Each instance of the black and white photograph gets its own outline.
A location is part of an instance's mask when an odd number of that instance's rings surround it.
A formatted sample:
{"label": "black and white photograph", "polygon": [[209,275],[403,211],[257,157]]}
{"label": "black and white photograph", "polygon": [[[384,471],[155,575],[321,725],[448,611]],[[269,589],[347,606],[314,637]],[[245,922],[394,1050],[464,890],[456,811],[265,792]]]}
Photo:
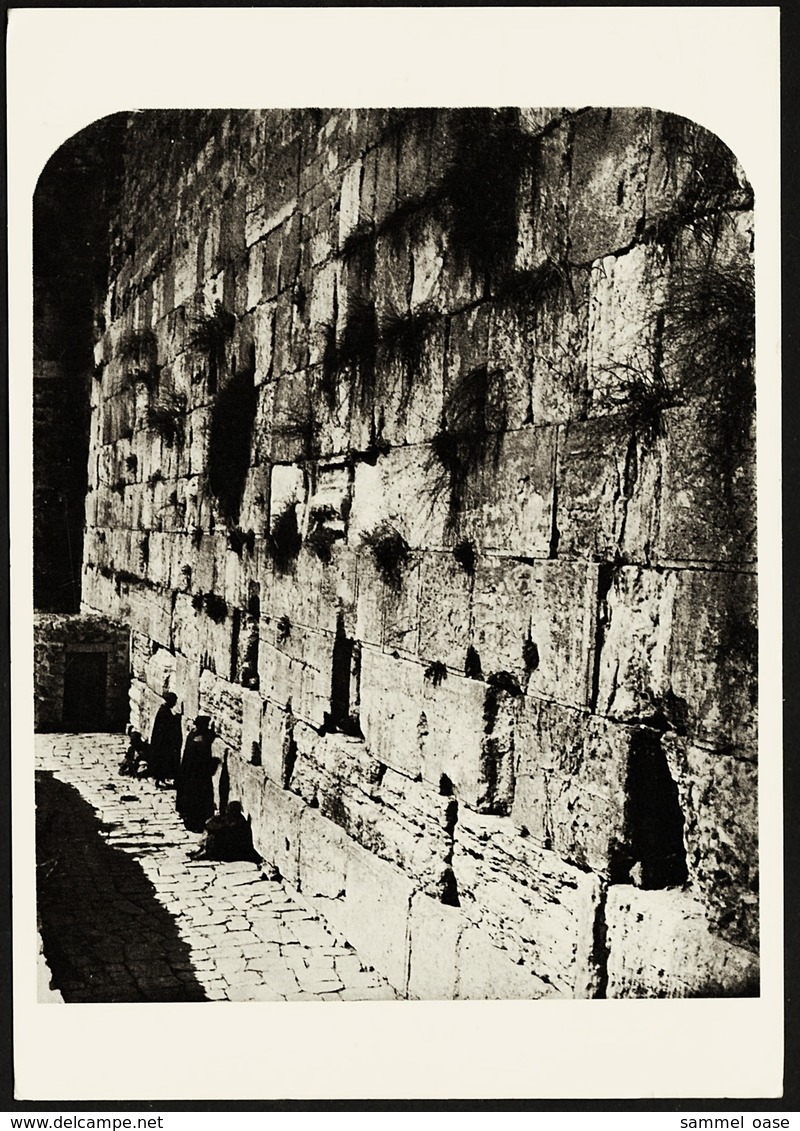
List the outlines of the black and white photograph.
{"label": "black and white photograph", "polygon": [[760,888],[759,533],[756,324],[759,194],[739,153],[700,119],[645,103],[546,105],[449,99],[412,104],[125,106],[89,121],[55,148],[38,176],[32,203],[32,831],[35,844],[36,998],[53,1018],[72,1005],[178,1005],[201,1027],[206,1005],[273,1003],[273,1019],[297,1003],[384,1003],[584,1003],[587,1012],[621,1000],[758,1000],[763,992]]}

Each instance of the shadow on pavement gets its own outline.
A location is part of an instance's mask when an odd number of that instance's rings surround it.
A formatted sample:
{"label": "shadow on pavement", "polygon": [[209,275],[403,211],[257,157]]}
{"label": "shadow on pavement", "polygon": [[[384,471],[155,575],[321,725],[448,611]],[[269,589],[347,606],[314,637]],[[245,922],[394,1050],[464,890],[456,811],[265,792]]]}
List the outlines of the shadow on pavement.
{"label": "shadow on pavement", "polygon": [[170,1002],[207,1000],[194,974],[188,945],[180,938],[174,918],[158,901],[154,887],[136,860],[125,852],[105,842],[102,825],[95,812],[75,788],[46,773],[36,773],[37,905],[45,955],[53,975],[53,985],[60,990],[66,1002]]}

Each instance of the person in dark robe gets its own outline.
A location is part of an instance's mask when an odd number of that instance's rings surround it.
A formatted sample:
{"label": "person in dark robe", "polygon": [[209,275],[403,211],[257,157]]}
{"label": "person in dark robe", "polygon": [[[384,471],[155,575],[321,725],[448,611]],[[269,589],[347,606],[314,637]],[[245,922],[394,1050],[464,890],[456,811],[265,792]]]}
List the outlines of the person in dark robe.
{"label": "person in dark robe", "polygon": [[217,763],[212,754],[212,747],[214,736],[210,726],[211,721],[208,716],[197,716],[187,738],[177,780],[176,807],[188,831],[200,833],[204,831],[205,824],[215,811],[213,776]]}
{"label": "person in dark robe", "polygon": [[180,715],[172,712],[177,703],[177,695],[173,692],[167,692],[164,696],[164,702],[159,708],[155,716],[150,743],[150,771],[155,781],[156,786],[162,786],[167,780],[176,782],[180,766],[182,734],[181,720]]}
{"label": "person in dark robe", "polygon": [[237,801],[230,801],[227,805],[224,813],[211,817],[205,824],[206,837],[200,848],[189,855],[194,859],[203,859],[225,861],[250,861],[254,863],[260,863],[262,859],[255,849],[252,840],[251,828],[243,813],[241,803]]}

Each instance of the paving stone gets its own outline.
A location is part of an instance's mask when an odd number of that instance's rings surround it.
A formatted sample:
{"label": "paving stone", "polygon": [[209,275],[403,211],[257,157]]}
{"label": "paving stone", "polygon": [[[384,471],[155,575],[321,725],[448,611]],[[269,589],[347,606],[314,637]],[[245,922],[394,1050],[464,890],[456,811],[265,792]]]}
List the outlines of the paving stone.
{"label": "paving stone", "polygon": [[357,954],[283,883],[265,879],[259,866],[249,862],[215,863],[187,858],[203,838],[185,831],[174,809],[174,793],[156,790],[148,779],[112,782],[128,741],[121,735],[47,735],[36,736],[37,769],[50,771],[58,782],[73,788],[96,811],[102,849],[116,853],[112,858],[85,852],[86,874],[63,888],[58,904],[40,909],[63,933],[81,927],[82,946],[69,955],[73,973],[47,989],[47,1000],[72,1002],[225,1000],[244,1001],[395,999],[396,995],[374,972],[363,973]]}

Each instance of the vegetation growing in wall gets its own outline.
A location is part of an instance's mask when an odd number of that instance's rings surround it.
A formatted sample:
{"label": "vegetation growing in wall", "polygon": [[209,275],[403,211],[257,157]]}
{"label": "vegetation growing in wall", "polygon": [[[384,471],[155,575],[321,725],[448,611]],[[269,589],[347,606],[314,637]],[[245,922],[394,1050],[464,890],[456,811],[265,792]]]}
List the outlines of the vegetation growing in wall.
{"label": "vegetation growing in wall", "polygon": [[433,661],[426,669],[424,675],[424,679],[429,682],[435,687],[440,686],[443,681],[447,678],[447,667],[442,661]]}
{"label": "vegetation growing in wall", "polygon": [[287,643],[291,636],[292,625],[290,619],[287,615],[282,615],[277,622],[277,641],[279,645]]}
{"label": "vegetation growing in wall", "polygon": [[211,395],[216,391],[219,379],[224,368],[226,346],[233,333],[236,322],[235,316],[225,308],[221,302],[217,299],[211,312],[202,314],[194,320],[188,335],[188,347],[205,358],[208,365],[208,388]]}
{"label": "vegetation growing in wall", "polygon": [[404,571],[409,559],[410,548],[400,532],[388,523],[382,523],[371,531],[362,534],[362,544],[371,554],[378,572],[386,584],[394,590],[399,590],[402,586]]}
{"label": "vegetation growing in wall", "polygon": [[661,119],[661,129],[668,174],[674,185],[681,184],[676,200],[666,215],[658,218],[650,227],[649,232],[657,241],[673,249],[686,227],[702,242],[715,245],[723,229],[730,221],[732,210],[753,208],[753,195],[750,186],[738,179],[735,156],[720,139],[686,119],[672,114],[664,114]]}
{"label": "vegetation growing in wall", "polygon": [[[498,459],[503,431],[490,430],[487,421],[490,380],[496,377],[483,364],[460,376],[454,384],[445,402],[441,427],[432,440],[432,452],[439,470],[434,480],[434,491],[437,496],[442,493],[447,493],[450,525],[454,527],[465,503],[470,481],[487,458]],[[502,428],[504,422],[498,421],[498,425]]]}
{"label": "vegetation growing in wall", "polygon": [[290,571],[299,554],[302,544],[302,539],[298,525],[296,504],[289,502],[277,516],[267,536],[267,549],[274,566],[278,573],[285,574]]}
{"label": "vegetation growing in wall", "polygon": [[158,344],[154,332],[149,329],[127,330],[120,338],[117,349],[125,374],[126,379],[129,384],[141,383],[149,385],[157,381],[160,374],[160,367],[157,362],[158,354]]}
{"label": "vegetation growing in wall", "polygon": [[223,516],[229,524],[237,523],[250,462],[252,438],[258,403],[257,390],[254,384],[254,357],[252,364],[234,376],[217,394],[211,413],[208,452],[207,477],[209,490],[216,500]]}
{"label": "vegetation growing in wall", "polygon": [[184,423],[186,408],[186,399],[184,394],[163,394],[156,402],[149,405],[147,412],[147,420],[149,427],[155,431],[169,447],[182,444],[184,439]]}
{"label": "vegetation growing in wall", "polygon": [[228,547],[240,558],[244,549],[250,554],[254,553],[255,546],[255,532],[251,530],[244,531],[238,526],[230,530],[228,534]]}
{"label": "vegetation growing in wall", "polygon": [[454,145],[453,159],[444,181],[444,191],[449,204],[449,237],[458,270],[469,265],[482,272],[489,272],[499,267],[512,265],[517,242],[517,195],[522,165],[529,148],[529,139],[519,130],[518,111],[511,109],[474,108],[455,111],[453,115]]}
{"label": "vegetation growing in wall", "polygon": [[336,541],[344,537],[344,531],[327,524],[338,517],[333,507],[327,505],[314,508],[311,512],[309,519],[309,529],[305,542],[306,546],[326,565],[332,561],[332,548]]}
{"label": "vegetation growing in wall", "polygon": [[469,540],[461,540],[453,548],[453,556],[457,562],[468,576],[472,577],[474,575],[476,560],[476,553],[474,541]]}

